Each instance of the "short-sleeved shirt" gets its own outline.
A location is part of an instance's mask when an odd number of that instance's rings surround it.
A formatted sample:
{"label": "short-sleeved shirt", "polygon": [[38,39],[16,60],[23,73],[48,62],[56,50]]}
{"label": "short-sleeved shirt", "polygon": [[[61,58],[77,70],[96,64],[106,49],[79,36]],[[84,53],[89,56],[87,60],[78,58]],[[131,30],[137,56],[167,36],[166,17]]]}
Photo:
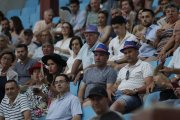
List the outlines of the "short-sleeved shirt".
{"label": "short-sleeved shirt", "polygon": [[[144,79],[147,77],[153,76],[153,69],[151,65],[147,62],[139,60],[138,60],[136,64],[132,66],[127,65],[120,70],[118,76],[117,80],[122,82],[120,84],[118,87],[118,91],[119,90],[129,89],[132,90],[136,88],[139,88],[145,85],[145,83]],[[129,78],[130,79],[126,80],[126,74],[129,69]]]}
{"label": "short-sleeved shirt", "polygon": [[4,117],[7,120],[22,120],[24,119],[23,112],[27,110],[31,110],[27,99],[25,95],[19,94],[18,95],[13,103],[13,105],[10,105],[9,100],[9,99],[6,95],[3,99],[0,105],[0,116]]}
{"label": "short-sleeved shirt", "polygon": [[83,45],[79,52],[77,56],[77,59],[82,61],[83,69],[89,66],[90,65],[95,63],[94,60],[94,55],[93,50],[98,46],[100,42],[98,41],[97,41],[92,48],[89,48],[88,44],[86,43]]}
{"label": "short-sleeved shirt", "polygon": [[[152,46],[148,44],[141,41],[141,46],[139,50],[139,56],[142,57],[150,57],[154,55],[156,51],[156,49]],[[157,38],[156,33],[157,31],[160,27],[154,24],[152,24],[152,25],[148,27],[144,33],[143,33],[145,37],[145,39],[147,39],[154,42]]]}
{"label": "short-sleeved shirt", "polygon": [[114,61],[115,60],[122,59],[124,56],[125,55],[121,52],[120,51],[124,46],[125,41],[137,41],[136,37],[132,34],[128,32],[126,32],[126,34],[123,40],[120,41],[119,38],[119,36],[116,37],[111,40],[109,46],[109,50],[110,54],[109,61]]}
{"label": "short-sleeved shirt", "polygon": [[51,103],[49,108],[48,111],[47,115],[46,120],[71,120],[74,116],[79,115],[83,114],[82,113],[81,104],[78,98],[78,97],[75,96],[69,92],[67,93],[63,96],[59,98],[58,98]]}
{"label": "short-sleeved shirt", "polygon": [[29,58],[29,59],[26,63],[22,63],[19,61],[16,62],[14,66],[13,70],[18,73],[18,82],[20,85],[24,85],[28,80],[30,80],[31,77],[29,73],[29,68],[31,68],[33,64],[37,62],[37,60]]}
{"label": "short-sleeved shirt", "polygon": [[115,83],[117,77],[117,73],[114,69],[109,66],[106,66],[102,69],[96,67],[88,68],[89,69],[85,70],[84,75],[82,82],[82,84],[85,84],[86,86],[84,97],[84,98],[88,98],[87,97],[89,94],[90,89],[96,86],[101,86],[105,88],[107,87],[105,86],[109,83],[113,83],[111,84]]}
{"label": "short-sleeved shirt", "polygon": [[169,64],[168,63],[168,67],[173,68],[180,69],[180,45],[175,51],[171,60]]}

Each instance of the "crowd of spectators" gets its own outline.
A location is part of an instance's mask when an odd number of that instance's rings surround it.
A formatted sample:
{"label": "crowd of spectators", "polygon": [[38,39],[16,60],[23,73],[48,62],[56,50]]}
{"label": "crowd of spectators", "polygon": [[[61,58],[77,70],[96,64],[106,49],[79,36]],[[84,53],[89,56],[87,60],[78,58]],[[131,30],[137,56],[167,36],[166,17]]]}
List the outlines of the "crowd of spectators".
{"label": "crowd of spectators", "polygon": [[[13,16],[8,20],[1,11],[0,14],[0,107],[0,120],[11,119],[15,120],[20,119],[29,120],[33,119],[48,120],[81,120],[83,115],[82,107],[91,106],[94,110],[97,116],[91,116],[93,120],[115,120],[128,119],[122,115],[125,114],[133,118],[134,111],[144,108],[145,109],[153,105],[167,106],[173,108],[180,108],[180,24],[179,3],[175,0],[158,0],[158,5],[156,9],[151,6],[155,0],[90,0],[85,10],[81,10],[79,0],[70,0],[70,5],[59,11],[66,11],[64,15],[59,15],[60,19],[59,23],[53,23],[54,11],[50,9],[44,11],[44,16],[42,20],[36,22],[33,28],[24,29],[21,19],[17,16]],[[77,96],[70,92],[70,87],[71,82],[78,87]],[[154,67],[152,63],[157,63]]]}

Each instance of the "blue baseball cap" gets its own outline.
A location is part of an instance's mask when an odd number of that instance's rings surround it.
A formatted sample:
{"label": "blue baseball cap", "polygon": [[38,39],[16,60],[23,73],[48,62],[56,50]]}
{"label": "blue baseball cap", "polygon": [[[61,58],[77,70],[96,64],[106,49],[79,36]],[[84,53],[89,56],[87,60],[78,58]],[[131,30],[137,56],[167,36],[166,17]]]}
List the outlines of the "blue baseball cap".
{"label": "blue baseball cap", "polygon": [[95,33],[99,35],[99,33],[97,27],[94,25],[89,25],[85,28],[87,29],[83,32],[86,33]]}
{"label": "blue baseball cap", "polygon": [[138,50],[139,48],[139,43],[138,43],[134,41],[125,41],[124,46],[120,51],[120,52],[124,53],[124,50],[128,48],[134,48]]}
{"label": "blue baseball cap", "polygon": [[92,52],[94,53],[95,52],[101,52],[105,53],[109,55],[110,53],[109,54],[107,46],[101,43],[95,48],[96,49]]}

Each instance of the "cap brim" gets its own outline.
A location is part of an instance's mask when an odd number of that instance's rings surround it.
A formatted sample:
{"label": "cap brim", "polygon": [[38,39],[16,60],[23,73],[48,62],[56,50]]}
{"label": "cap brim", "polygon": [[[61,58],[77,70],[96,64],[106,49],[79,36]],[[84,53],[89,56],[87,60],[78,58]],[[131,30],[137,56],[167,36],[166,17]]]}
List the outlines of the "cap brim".
{"label": "cap brim", "polygon": [[125,47],[119,51],[123,53],[124,53],[124,50],[129,48],[133,48],[138,50],[140,48],[133,46],[127,46],[129,47]]}
{"label": "cap brim", "polygon": [[85,31],[82,33],[95,33],[99,35],[100,33],[99,32],[91,31]]}
{"label": "cap brim", "polygon": [[97,52],[101,52],[106,54],[109,55],[110,55],[110,53],[105,51],[99,50],[94,50],[93,53]]}

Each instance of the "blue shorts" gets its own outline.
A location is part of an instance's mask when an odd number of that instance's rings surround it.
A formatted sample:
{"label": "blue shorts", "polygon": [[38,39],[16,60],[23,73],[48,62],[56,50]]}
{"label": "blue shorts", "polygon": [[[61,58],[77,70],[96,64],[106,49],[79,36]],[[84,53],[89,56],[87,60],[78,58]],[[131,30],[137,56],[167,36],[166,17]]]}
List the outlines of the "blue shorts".
{"label": "blue shorts", "polygon": [[138,95],[135,95],[131,96],[123,94],[122,92],[118,90],[118,91],[115,92],[114,100],[117,101],[118,101],[122,102],[125,106],[125,112],[129,112],[141,106],[142,104],[141,100]]}

